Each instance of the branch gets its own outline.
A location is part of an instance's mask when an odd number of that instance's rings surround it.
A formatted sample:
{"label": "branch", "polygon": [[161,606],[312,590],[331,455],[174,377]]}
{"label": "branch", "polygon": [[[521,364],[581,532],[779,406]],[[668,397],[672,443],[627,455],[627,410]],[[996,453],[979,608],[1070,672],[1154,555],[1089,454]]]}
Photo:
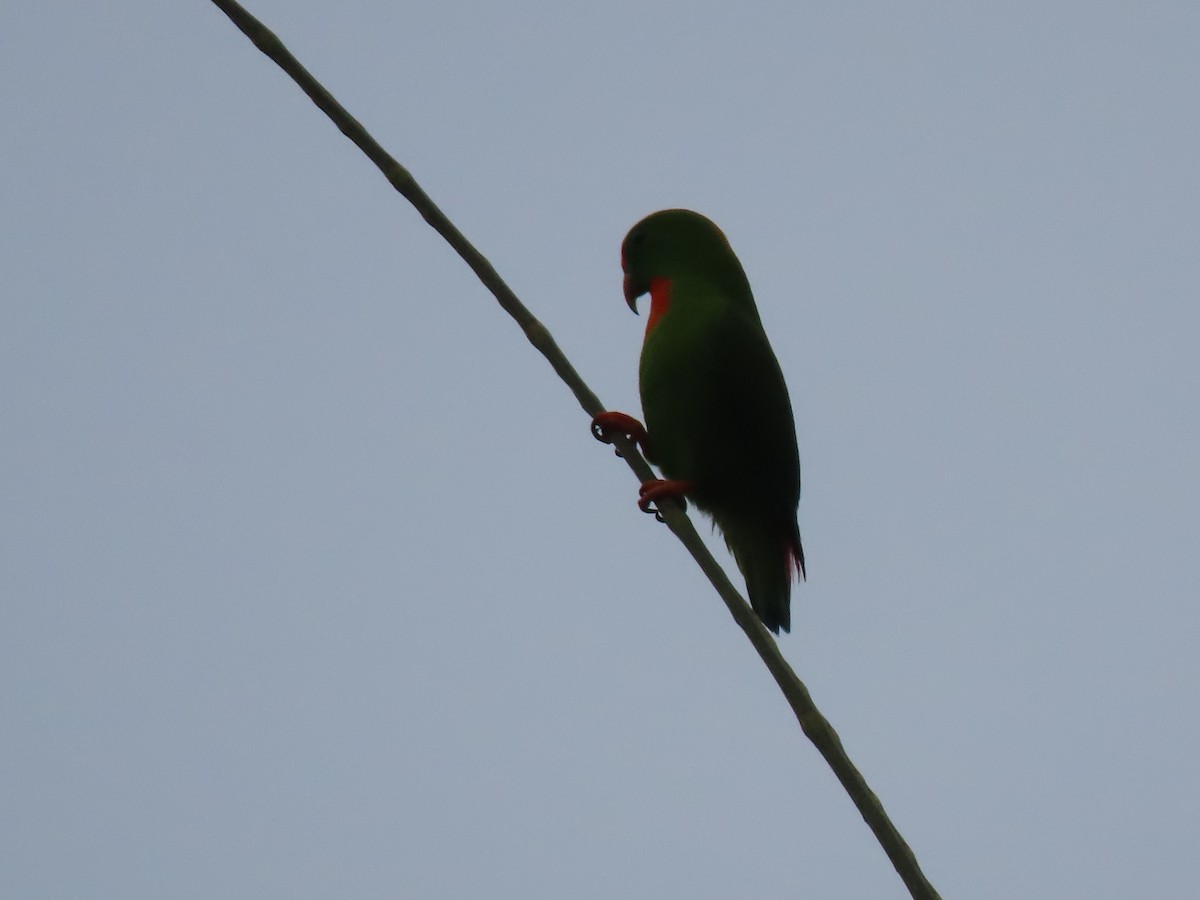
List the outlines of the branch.
{"label": "branch", "polygon": [[[283,45],[278,37],[233,0],[212,0],[263,53],[279,65],[348,138],[379,168],[393,187],[411,203],[431,227],[447,241],[524,331],[525,335],[574,394],[589,417],[605,409],[556,344],[546,327],[525,307],[482,254],[459,231],[416,182],[410,173],[384,150]],[[676,503],[663,503],[661,511],[666,524],[691,553],[765,663],[794,712],[805,735],[816,746],[846,790],[914,898],[918,900],[940,900],[939,895],[924,876],[912,852],[887,815],[881,803],[844,751],[837,733],[814,704],[806,688],[781,653],[775,640],[727,577],[700,538],[689,518]],[[656,477],[633,443],[618,434],[613,443],[641,482]]]}

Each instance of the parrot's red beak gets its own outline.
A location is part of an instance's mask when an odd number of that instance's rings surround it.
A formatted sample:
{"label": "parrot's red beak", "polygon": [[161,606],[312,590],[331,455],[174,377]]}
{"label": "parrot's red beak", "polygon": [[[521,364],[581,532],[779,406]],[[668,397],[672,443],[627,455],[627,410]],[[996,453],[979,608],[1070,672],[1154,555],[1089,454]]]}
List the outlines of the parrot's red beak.
{"label": "parrot's red beak", "polygon": [[638,297],[645,293],[649,290],[649,285],[637,279],[632,274],[625,274],[623,283],[624,295],[628,306],[636,315],[638,311],[636,303]]}

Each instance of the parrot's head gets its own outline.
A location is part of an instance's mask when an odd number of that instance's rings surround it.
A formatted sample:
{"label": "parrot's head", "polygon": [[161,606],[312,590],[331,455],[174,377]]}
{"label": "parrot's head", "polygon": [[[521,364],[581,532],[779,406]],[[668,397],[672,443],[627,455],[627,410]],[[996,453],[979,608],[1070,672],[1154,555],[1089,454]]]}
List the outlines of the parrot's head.
{"label": "parrot's head", "polygon": [[621,254],[626,302],[636,314],[636,299],[655,288],[657,283],[668,287],[678,279],[706,281],[731,296],[750,296],[748,283],[743,269],[724,234],[712,221],[700,214],[686,209],[667,209],[650,214],[633,226],[623,241]]}

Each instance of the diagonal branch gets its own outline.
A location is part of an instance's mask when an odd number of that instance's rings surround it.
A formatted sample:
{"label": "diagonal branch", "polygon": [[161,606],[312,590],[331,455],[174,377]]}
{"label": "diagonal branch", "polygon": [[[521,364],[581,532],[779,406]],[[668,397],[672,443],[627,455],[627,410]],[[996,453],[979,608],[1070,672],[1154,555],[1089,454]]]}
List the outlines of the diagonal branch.
{"label": "diagonal branch", "polygon": [[[544,325],[525,307],[482,254],[460,232],[416,182],[410,173],[384,150],[283,45],[276,35],[233,0],[212,0],[261,51],[280,66],[348,138],[365,153],[401,195],[412,204],[432,228],[446,240],[521,327],[527,337],[574,394],[586,413],[593,416],[605,408],[571,365]],[[806,688],[781,653],[775,640],[741,596],[703,543],[687,515],[675,503],[665,503],[661,511],[668,526],[691,553],[761,657],[789,703],[803,731],[826,760],[878,840],[913,897],[919,900],[941,900],[922,872],[913,853],[890,820],[881,803],[847,755],[836,732],[815,705]],[[613,443],[641,482],[655,477],[653,472],[632,443],[618,434]]]}

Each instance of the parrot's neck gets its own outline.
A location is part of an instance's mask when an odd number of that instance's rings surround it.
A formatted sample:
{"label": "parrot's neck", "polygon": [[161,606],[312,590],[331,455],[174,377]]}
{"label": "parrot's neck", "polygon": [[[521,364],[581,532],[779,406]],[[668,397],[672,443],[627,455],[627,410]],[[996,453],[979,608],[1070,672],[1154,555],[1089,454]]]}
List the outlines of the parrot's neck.
{"label": "parrot's neck", "polygon": [[664,277],[655,277],[650,280],[650,288],[651,306],[646,325],[646,336],[648,336],[658,323],[661,317],[668,311],[670,305],[671,279]]}

